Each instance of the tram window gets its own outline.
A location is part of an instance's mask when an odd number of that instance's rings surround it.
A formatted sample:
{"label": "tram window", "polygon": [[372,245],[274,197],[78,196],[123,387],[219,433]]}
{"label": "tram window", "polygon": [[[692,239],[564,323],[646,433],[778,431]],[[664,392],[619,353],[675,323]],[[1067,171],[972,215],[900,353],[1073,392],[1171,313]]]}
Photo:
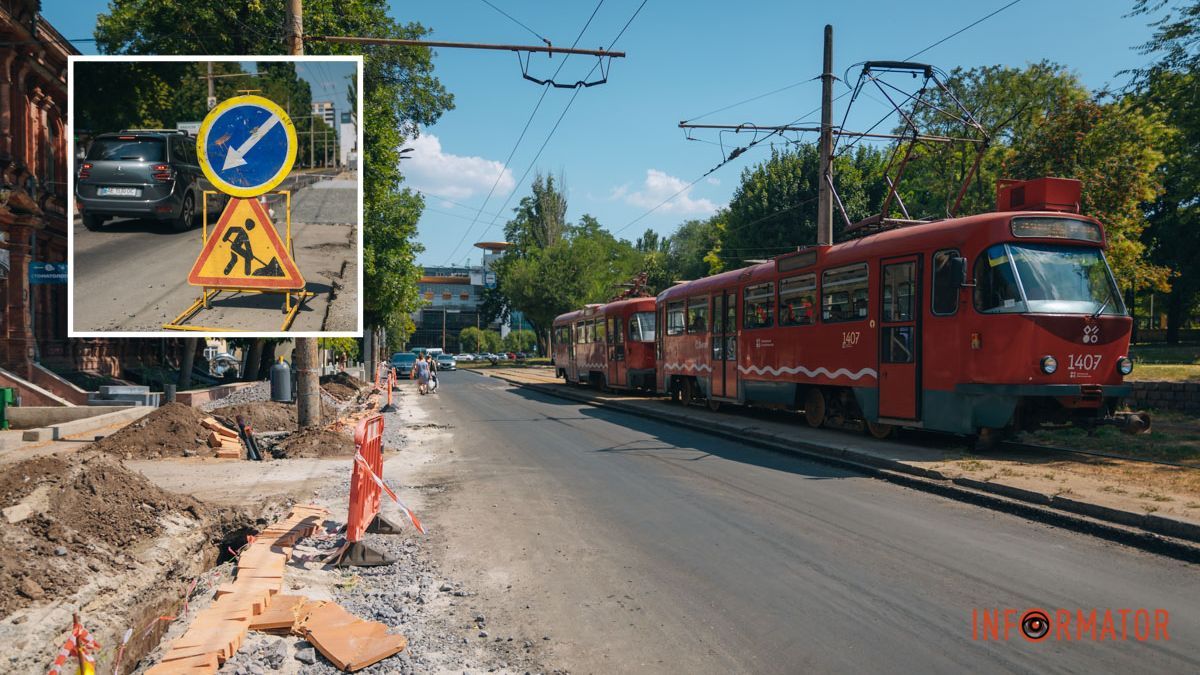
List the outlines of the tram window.
{"label": "tram window", "polygon": [[638,312],[632,315],[629,325],[630,341],[635,342],[651,342],[655,341],[655,314],[651,312]]}
{"label": "tram window", "polygon": [[932,292],[932,313],[936,315],[951,315],[957,312],[959,301],[959,291],[962,280],[953,278],[951,261],[959,256],[959,250],[942,250],[936,252],[933,257]]}
{"label": "tram window", "polygon": [[708,299],[705,297],[688,299],[687,312],[687,333],[703,333],[708,331]]}
{"label": "tram window", "polygon": [[883,295],[882,320],[890,322],[913,320],[913,281],[915,273],[915,263],[908,262],[886,265],[883,269]]}
{"label": "tram window", "polygon": [[724,326],[726,343],[725,341],[724,357],[726,361],[735,361],[737,354],[737,340],[738,334],[736,328],[736,316],[737,308],[736,295],[730,291],[725,297],[725,310],[726,312]]}
{"label": "tram window", "polygon": [[605,319],[601,318],[594,321],[594,326],[593,341],[601,343],[607,341],[607,335]]}
{"label": "tram window", "polygon": [[622,317],[614,317],[613,330],[609,333],[615,343],[616,344],[621,345],[625,343],[624,336],[624,332],[622,329]]}
{"label": "tram window", "polygon": [[914,361],[913,346],[913,326],[889,326],[882,329],[883,351],[883,361],[887,363],[910,363]]}
{"label": "tram window", "polygon": [[816,277],[814,273],[781,280],[779,292],[779,307],[780,317],[779,321],[781,326],[809,325],[815,322],[814,306],[816,302]]}
{"label": "tram window", "polygon": [[974,269],[974,305],[979,312],[1017,312],[1024,311],[1023,303],[1005,245],[993,245],[981,254],[976,261]]}
{"label": "tram window", "polygon": [[667,329],[666,334],[672,336],[684,334],[685,322],[685,311],[683,302],[668,303],[667,310]]}
{"label": "tram window", "polygon": [[744,327],[748,329],[772,327],[773,321],[774,282],[744,288],[743,319]]}
{"label": "tram window", "polygon": [[822,320],[830,322],[851,321],[867,318],[868,312],[867,302],[869,277],[866,262],[823,272],[821,293],[822,301]]}

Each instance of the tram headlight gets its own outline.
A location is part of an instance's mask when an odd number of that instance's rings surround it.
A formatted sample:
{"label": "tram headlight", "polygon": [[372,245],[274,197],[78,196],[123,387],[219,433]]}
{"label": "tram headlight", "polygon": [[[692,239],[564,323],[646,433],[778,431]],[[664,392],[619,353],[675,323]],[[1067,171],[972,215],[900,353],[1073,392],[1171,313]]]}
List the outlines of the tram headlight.
{"label": "tram headlight", "polygon": [[1133,360],[1126,356],[1122,356],[1117,361],[1117,367],[1120,374],[1125,375],[1129,375],[1133,369]]}
{"label": "tram headlight", "polygon": [[1040,360],[1040,367],[1045,374],[1052,374],[1056,372],[1058,366],[1057,361],[1053,356],[1047,355]]}

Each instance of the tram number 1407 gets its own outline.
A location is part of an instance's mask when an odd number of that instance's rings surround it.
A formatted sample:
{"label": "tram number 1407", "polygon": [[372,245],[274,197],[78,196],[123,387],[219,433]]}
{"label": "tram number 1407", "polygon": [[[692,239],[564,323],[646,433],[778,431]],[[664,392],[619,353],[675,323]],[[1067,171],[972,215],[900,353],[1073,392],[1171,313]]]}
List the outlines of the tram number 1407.
{"label": "tram number 1407", "polygon": [[1102,359],[1102,355],[1096,354],[1068,354],[1068,369],[1072,371],[1093,371],[1098,369]]}

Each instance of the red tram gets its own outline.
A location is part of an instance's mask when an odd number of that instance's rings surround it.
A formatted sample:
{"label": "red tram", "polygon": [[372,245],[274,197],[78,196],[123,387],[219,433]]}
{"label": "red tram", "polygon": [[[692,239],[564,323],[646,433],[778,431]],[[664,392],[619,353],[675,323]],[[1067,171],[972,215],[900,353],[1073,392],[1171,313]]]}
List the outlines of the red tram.
{"label": "red tram", "polygon": [[581,310],[561,315],[554,320],[552,338],[556,375],[576,384],[590,384],[603,388],[634,390],[641,389],[653,391],[655,387],[655,298],[632,298],[614,301],[603,305],[590,305]]}
{"label": "red tram", "polygon": [[[657,297],[657,389],[685,402],[705,400],[715,409],[723,403],[766,405],[803,411],[811,426],[865,424],[874,436],[885,437],[896,427],[911,427],[973,435],[1052,422],[1094,423],[1112,419],[1116,403],[1130,392],[1122,377],[1133,369],[1127,353],[1132,325],[1104,255],[1105,237],[1100,222],[1077,214],[1079,182],[1041,179],[1027,183],[1030,193],[1053,194],[1057,205],[1044,199],[1014,209],[912,225],[829,246],[805,248],[761,264],[670,287]],[[1009,202],[1023,195],[1025,184],[1002,187]],[[602,351],[589,356],[601,370]]]}

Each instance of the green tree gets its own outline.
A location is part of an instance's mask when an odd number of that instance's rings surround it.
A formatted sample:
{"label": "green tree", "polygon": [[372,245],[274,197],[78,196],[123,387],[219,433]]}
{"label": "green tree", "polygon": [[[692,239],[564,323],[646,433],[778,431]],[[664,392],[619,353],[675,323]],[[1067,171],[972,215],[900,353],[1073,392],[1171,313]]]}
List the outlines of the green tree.
{"label": "green tree", "polygon": [[462,349],[466,352],[475,353],[483,350],[484,336],[484,331],[474,326],[470,326],[462,329],[459,336]]}
{"label": "green tree", "polygon": [[[971,113],[991,137],[991,141],[956,215],[962,215],[990,211],[995,207],[996,179],[1007,177],[1005,163],[1011,156],[1013,147],[1023,144],[1027,136],[1043,118],[1060,108],[1089,98],[1089,93],[1074,74],[1058,64],[1044,61],[1025,67],[987,66],[969,69],[955,68],[945,80],[948,89]],[[900,183],[900,192],[912,218],[942,218],[948,215],[975,161],[976,146],[967,142],[921,144],[917,149]],[[958,111],[948,92],[934,91],[927,94],[932,106],[922,106],[911,112],[921,133],[962,138],[966,132],[963,125],[938,110]]]}
{"label": "green tree", "polygon": [[[434,124],[443,112],[453,107],[453,99],[434,75],[430,49],[417,47],[341,45],[309,40],[305,51],[310,54],[364,54],[364,112],[358,123],[363,125],[364,261],[364,320],[367,327],[384,326],[393,342],[402,342],[414,329],[409,315],[419,307],[415,258],[420,249],[415,240],[416,224],[424,205],[419,196],[403,188],[399,151],[406,138],[416,137],[419,127]],[[285,22],[284,2],[223,3],[204,0],[110,0],[108,11],[97,16],[96,47],[105,54],[279,54],[287,52],[280,31]],[[401,24],[389,17],[386,0],[347,0],[343,2],[311,2],[305,4],[304,27],[308,35],[365,35],[420,40],[430,32],[418,23]]]}
{"label": "green tree", "polygon": [[[718,246],[712,249],[714,260],[709,262],[709,270],[718,259],[721,268],[730,269],[743,265],[747,260],[769,258],[816,242],[816,227],[819,163],[816,146],[804,145],[793,151],[773,150],[770,158],[744,170],[725,217],[715,223],[723,225]],[[869,147],[860,147],[835,160],[834,171],[838,193],[851,220],[865,218],[877,209],[882,199],[882,153]],[[839,215],[834,218],[835,241],[845,227]]]}
{"label": "green tree", "polygon": [[524,329],[510,331],[503,339],[503,345],[505,349],[515,352],[527,352],[532,350],[537,343],[537,336],[532,330]]}
{"label": "green tree", "polygon": [[1162,111],[1172,132],[1163,147],[1164,161],[1158,170],[1164,191],[1145,206],[1148,222],[1143,238],[1155,263],[1172,268],[1176,275],[1171,281],[1172,292],[1167,297],[1167,341],[1178,342],[1181,328],[1200,307],[1200,207],[1195,197],[1200,193],[1200,107],[1197,103],[1200,84],[1200,4],[1195,0],[1168,3],[1160,0],[1137,0],[1133,14],[1150,18],[1154,33],[1139,51],[1154,58],[1150,65],[1135,72],[1133,95],[1149,111]]}
{"label": "green tree", "polygon": [[1129,99],[1103,103],[1092,99],[1064,101],[1060,108],[1037,123],[1014,149],[1009,169],[1014,178],[1027,179],[1042,176],[1056,176],[1079,179],[1083,185],[1081,210],[1104,223],[1108,242],[1108,257],[1121,289],[1167,288],[1167,269],[1148,260],[1141,237],[1146,224],[1141,204],[1155,200],[1162,190],[1157,171],[1165,158],[1160,149],[1170,134],[1161,113],[1137,107]]}
{"label": "green tree", "polygon": [[331,351],[338,357],[347,361],[352,361],[357,358],[360,352],[360,340],[357,338],[348,338],[319,338],[318,343],[319,348]]}
{"label": "green tree", "polygon": [[482,332],[481,350],[491,353],[495,353],[501,351],[502,347],[502,339],[498,331],[487,329]]}
{"label": "green tree", "polygon": [[504,295],[506,308],[522,312],[534,329],[541,353],[546,353],[547,332],[556,316],[588,303],[606,301],[615,295],[619,287],[641,270],[644,256],[628,241],[617,239],[592,216],[584,214],[574,226],[566,222],[566,199],[557,186],[563,181],[537,176],[531,186],[531,194],[523,198],[505,228],[506,240],[513,244],[495,266],[499,291]]}

